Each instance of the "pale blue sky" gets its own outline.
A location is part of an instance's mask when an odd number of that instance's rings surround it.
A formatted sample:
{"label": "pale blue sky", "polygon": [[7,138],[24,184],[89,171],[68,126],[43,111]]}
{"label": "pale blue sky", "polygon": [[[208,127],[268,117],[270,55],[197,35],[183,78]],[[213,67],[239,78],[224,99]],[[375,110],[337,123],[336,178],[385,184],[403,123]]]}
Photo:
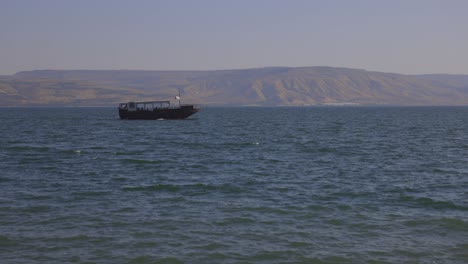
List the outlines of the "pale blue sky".
{"label": "pale blue sky", "polygon": [[451,73],[468,74],[468,1],[462,0],[296,0],[72,0],[0,0],[0,74],[11,74],[22,70],[45,69],[130,69],[153,70],[206,70],[247,68],[273,66],[329,66],[344,67],[409,74],[428,73]]}

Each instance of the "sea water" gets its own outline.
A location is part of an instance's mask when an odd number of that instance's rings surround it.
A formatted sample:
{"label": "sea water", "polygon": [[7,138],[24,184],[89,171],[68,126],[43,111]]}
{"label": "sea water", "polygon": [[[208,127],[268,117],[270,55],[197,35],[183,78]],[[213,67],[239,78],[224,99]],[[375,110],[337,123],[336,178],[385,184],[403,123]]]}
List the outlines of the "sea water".
{"label": "sea water", "polygon": [[468,107],[345,107],[207,108],[186,120],[130,121],[118,119],[117,108],[0,108],[0,263],[453,263],[468,263]]}

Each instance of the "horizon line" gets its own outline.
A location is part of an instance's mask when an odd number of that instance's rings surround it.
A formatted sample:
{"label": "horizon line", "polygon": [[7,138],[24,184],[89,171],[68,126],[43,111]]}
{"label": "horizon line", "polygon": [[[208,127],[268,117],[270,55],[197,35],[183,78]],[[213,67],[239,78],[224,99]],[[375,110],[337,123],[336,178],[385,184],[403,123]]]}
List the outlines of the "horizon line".
{"label": "horizon line", "polygon": [[172,69],[164,70],[132,69],[88,69],[84,68],[68,69],[45,69],[23,70],[16,72],[12,74],[0,74],[0,76],[12,76],[16,75],[20,73],[30,72],[49,71],[110,71],[124,71],[155,72],[204,72],[227,71],[255,70],[262,69],[268,69],[281,68],[290,69],[313,68],[321,68],[342,69],[362,71],[380,73],[395,74],[412,76],[425,75],[468,75],[468,73],[445,73],[441,72],[435,73],[421,73],[411,74],[394,72],[386,71],[374,70],[370,70],[362,68],[355,68],[340,66],[329,66],[325,65],[319,66],[273,66],[257,67],[237,68],[215,69],[204,69],[200,70],[180,69],[176,70]]}

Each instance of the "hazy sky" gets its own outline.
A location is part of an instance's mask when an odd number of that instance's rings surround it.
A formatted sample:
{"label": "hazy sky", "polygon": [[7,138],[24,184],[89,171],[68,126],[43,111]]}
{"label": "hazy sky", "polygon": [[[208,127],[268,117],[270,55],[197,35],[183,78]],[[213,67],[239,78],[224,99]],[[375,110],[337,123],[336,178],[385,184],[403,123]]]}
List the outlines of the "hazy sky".
{"label": "hazy sky", "polygon": [[460,0],[239,0],[13,0],[0,0],[0,74],[11,74],[22,70],[45,69],[113,69],[180,70],[231,69],[274,66],[334,66],[410,74],[421,73],[455,73],[468,74],[468,1]]}

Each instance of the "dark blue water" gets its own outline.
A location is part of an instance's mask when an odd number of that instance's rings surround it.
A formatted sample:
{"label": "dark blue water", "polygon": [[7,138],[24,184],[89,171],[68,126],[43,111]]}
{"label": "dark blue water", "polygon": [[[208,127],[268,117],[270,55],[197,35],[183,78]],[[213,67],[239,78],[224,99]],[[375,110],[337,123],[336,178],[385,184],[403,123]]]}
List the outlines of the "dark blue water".
{"label": "dark blue water", "polygon": [[327,107],[323,108],[207,108],[186,121],[121,121],[114,108],[0,109],[0,263],[468,263],[468,108]]}

